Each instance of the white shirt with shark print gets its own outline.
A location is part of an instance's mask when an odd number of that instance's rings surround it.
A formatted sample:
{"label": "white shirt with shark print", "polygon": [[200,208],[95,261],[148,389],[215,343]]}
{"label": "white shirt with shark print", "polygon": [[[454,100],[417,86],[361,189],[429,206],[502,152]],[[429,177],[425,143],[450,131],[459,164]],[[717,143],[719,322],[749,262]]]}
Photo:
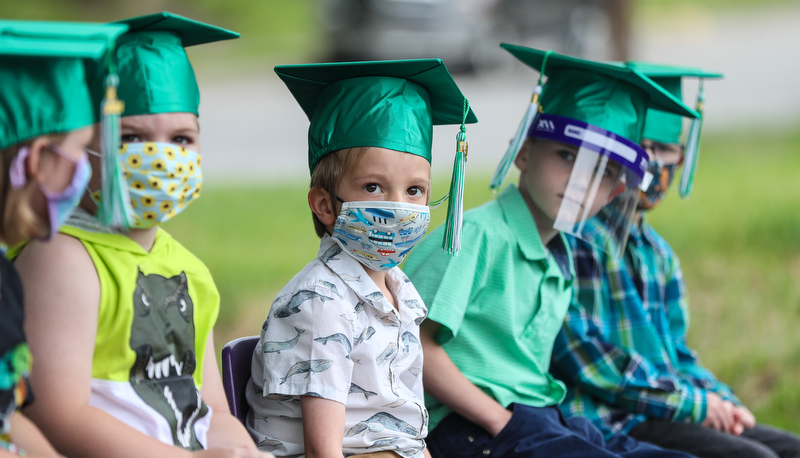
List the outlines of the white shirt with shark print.
{"label": "white shirt with shark print", "polygon": [[421,373],[423,360],[419,336],[419,325],[428,312],[416,290],[398,267],[387,270],[387,282],[398,306],[397,310],[389,303],[358,261],[344,252],[330,236],[322,238],[319,255],[288,283],[274,300],[252,359],[252,378],[245,391],[250,410],[246,425],[262,450],[270,451],[277,456],[304,456],[300,395],[316,396],[346,404],[343,450],[344,456],[388,450],[407,458],[421,457],[428,426],[428,415],[424,405]]}

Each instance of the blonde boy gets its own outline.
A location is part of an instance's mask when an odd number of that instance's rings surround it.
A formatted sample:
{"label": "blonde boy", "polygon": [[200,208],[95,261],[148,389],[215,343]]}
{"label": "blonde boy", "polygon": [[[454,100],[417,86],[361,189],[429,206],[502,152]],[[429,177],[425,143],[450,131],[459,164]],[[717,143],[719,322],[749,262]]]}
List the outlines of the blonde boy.
{"label": "blonde boy", "polygon": [[338,456],[392,451],[405,457],[423,457],[428,420],[422,392],[422,350],[419,340],[419,325],[428,312],[408,278],[396,267],[425,232],[429,222],[430,169],[432,125],[477,121],[440,60],[414,60],[410,61],[286,66],[275,68],[309,116],[309,163],[312,177],[308,200],[321,241],[318,255],[282,289],[272,305],[253,356],[252,379],[246,393],[251,409],[246,424],[261,448],[282,456]]}

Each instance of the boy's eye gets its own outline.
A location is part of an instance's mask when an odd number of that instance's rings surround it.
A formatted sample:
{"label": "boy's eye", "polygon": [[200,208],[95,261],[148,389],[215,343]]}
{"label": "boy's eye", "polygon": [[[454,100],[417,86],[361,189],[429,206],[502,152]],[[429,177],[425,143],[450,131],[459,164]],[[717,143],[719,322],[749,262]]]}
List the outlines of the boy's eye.
{"label": "boy's eye", "polygon": [[617,164],[613,164],[609,162],[604,171],[604,178],[616,178],[620,170],[618,165]]}
{"label": "boy's eye", "polygon": [[122,135],[121,136],[121,142],[124,143],[138,143],[142,142],[142,141],[141,137],[137,134],[124,134]]}
{"label": "boy's eye", "polygon": [[170,143],[181,145],[185,145],[193,143],[191,138],[184,136],[177,136],[173,137]]}
{"label": "boy's eye", "polygon": [[574,153],[568,150],[558,150],[557,153],[563,160],[571,162],[575,160],[576,156]]}
{"label": "boy's eye", "polygon": [[371,183],[364,186],[363,189],[364,190],[369,193],[376,193],[380,191],[380,186],[374,183]]}
{"label": "boy's eye", "polygon": [[411,196],[421,196],[424,194],[424,190],[421,187],[415,186],[409,188],[407,192]]}

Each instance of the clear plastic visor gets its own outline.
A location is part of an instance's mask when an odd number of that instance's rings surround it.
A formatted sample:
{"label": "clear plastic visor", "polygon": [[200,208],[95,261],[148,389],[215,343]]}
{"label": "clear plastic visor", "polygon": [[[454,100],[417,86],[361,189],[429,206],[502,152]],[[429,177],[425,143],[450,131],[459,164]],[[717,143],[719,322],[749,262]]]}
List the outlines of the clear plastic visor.
{"label": "clear plastic visor", "polygon": [[578,148],[555,218],[553,228],[582,239],[613,256],[621,256],[637,206],[641,188],[649,184],[647,177],[648,156],[640,146],[611,132],[577,120],[552,115],[540,114],[533,126],[529,136],[567,144]]}

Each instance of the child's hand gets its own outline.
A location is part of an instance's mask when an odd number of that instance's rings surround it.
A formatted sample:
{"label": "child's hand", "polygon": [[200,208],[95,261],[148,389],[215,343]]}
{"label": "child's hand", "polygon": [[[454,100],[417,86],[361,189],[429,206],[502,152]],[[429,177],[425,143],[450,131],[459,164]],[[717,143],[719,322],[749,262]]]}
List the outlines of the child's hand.
{"label": "child's hand", "polygon": [[488,425],[487,430],[492,437],[496,437],[504,428],[510,420],[512,416],[512,412],[498,405],[499,409],[496,409],[497,414],[492,418],[492,422]]}
{"label": "child's hand", "polygon": [[707,392],[707,412],[705,420],[700,425],[719,431],[729,433],[733,432],[734,421],[733,410],[734,405],[728,401],[724,401],[720,396],[712,392]]}
{"label": "child's hand", "polygon": [[230,447],[228,448],[216,448],[194,452],[192,455],[199,458],[276,458],[270,453],[242,447]]}
{"label": "child's hand", "polygon": [[734,422],[732,434],[737,435],[742,434],[745,430],[753,428],[756,422],[753,414],[744,406],[733,406],[733,414]]}

